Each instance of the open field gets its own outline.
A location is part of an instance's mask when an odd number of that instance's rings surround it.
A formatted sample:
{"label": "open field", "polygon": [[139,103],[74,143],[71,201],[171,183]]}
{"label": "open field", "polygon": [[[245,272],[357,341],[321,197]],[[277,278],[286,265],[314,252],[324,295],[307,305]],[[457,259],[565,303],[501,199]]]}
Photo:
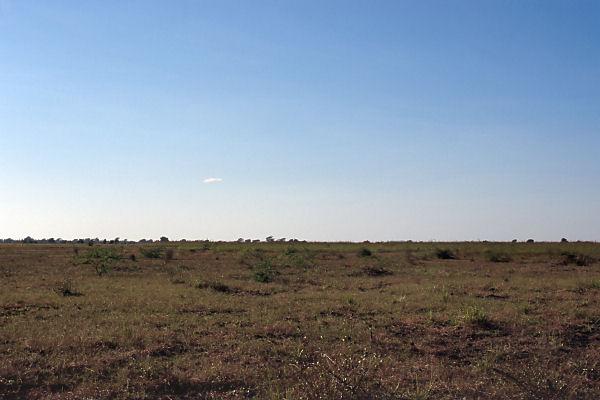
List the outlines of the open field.
{"label": "open field", "polygon": [[0,244],[0,398],[7,399],[152,399],[201,398],[230,399],[595,399],[600,399],[600,243],[391,243],[379,244],[170,242],[165,244],[113,246]]}

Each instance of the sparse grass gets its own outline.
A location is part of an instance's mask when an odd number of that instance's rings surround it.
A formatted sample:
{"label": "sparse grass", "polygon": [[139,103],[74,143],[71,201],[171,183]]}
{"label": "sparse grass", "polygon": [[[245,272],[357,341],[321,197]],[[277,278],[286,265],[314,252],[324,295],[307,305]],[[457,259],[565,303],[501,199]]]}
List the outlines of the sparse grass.
{"label": "sparse grass", "polygon": [[[277,243],[171,242],[167,244],[76,246],[79,254],[74,254],[73,245],[0,245],[0,399],[248,399],[465,399],[600,399],[600,270],[594,261],[580,267],[563,253],[600,260],[600,245],[586,242],[544,243],[368,243],[371,257],[358,257],[365,243]],[[449,249],[456,259],[446,263],[436,256],[436,249]],[[510,261],[489,263],[491,253],[510,256]],[[165,262],[165,249],[176,248],[173,261]],[[94,267],[107,260],[107,273],[98,274]],[[144,250],[161,249],[158,257],[146,257]]]}

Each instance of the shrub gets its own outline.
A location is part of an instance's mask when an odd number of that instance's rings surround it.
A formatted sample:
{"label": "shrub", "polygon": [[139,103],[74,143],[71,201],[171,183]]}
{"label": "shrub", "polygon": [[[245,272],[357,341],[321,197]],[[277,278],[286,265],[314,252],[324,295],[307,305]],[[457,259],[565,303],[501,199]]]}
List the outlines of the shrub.
{"label": "shrub", "polygon": [[162,257],[164,251],[162,247],[142,247],[141,249],[140,247],[140,252],[144,257],[153,259],[157,259]]}
{"label": "shrub", "polygon": [[254,270],[253,277],[256,282],[266,283],[272,282],[275,277],[278,274],[268,259],[257,264],[253,268],[253,272]]}
{"label": "shrub", "polygon": [[437,249],[436,252],[436,257],[439,259],[451,260],[456,259],[456,255],[449,249]]}
{"label": "shrub", "polygon": [[114,263],[122,258],[121,254],[116,250],[112,248],[104,248],[96,247],[86,253],[83,257],[83,264],[92,264],[97,274],[97,275],[101,276],[108,273]]}
{"label": "shrub", "polygon": [[362,248],[358,253],[359,257],[368,257],[372,256],[372,251],[370,249],[366,248]]}
{"label": "shrub", "polygon": [[367,267],[363,268],[363,271],[366,275],[375,277],[382,276],[392,275],[393,273],[382,266],[370,266],[372,267]]}
{"label": "shrub", "polygon": [[284,252],[284,255],[291,255],[299,252],[297,248],[292,246],[288,246]]}
{"label": "shrub", "polygon": [[56,289],[55,290],[58,294],[66,297],[75,296],[81,296],[82,294],[76,290],[74,288],[71,279],[65,279],[63,282],[59,283]]}
{"label": "shrub", "polygon": [[578,266],[587,266],[592,264],[596,261],[593,258],[587,255],[567,252],[562,252],[563,260],[564,265],[574,264]]}
{"label": "shrub", "polygon": [[506,263],[512,261],[512,257],[509,254],[496,252],[489,252],[486,254],[488,261],[502,263]]}
{"label": "shrub", "polygon": [[164,254],[165,261],[168,261],[166,262],[173,260],[174,256],[174,249],[170,248],[167,248]]}
{"label": "shrub", "polygon": [[231,293],[236,292],[236,290],[225,284],[221,282],[215,281],[207,282],[203,281],[199,281],[196,285],[196,288],[203,289],[209,288],[215,291],[223,293]]}

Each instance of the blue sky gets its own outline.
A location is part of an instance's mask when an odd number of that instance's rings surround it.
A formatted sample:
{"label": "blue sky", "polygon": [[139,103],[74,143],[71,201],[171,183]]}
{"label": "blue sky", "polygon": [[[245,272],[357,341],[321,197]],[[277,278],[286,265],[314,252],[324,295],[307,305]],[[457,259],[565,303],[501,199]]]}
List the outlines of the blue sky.
{"label": "blue sky", "polygon": [[[600,240],[600,3],[596,1],[98,1],[0,1],[0,237],[88,237],[222,239],[280,237],[314,240],[438,240],[583,239]],[[221,182],[203,183],[206,178],[221,178]]]}

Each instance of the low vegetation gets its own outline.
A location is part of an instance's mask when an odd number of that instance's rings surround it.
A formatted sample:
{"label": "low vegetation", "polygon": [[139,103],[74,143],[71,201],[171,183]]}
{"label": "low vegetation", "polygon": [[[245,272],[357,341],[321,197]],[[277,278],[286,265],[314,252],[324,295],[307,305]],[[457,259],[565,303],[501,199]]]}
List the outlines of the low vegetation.
{"label": "low vegetation", "polygon": [[363,243],[226,243],[164,242],[155,244],[0,244],[0,399],[372,399],[399,400],[422,399],[585,399],[600,399],[600,262],[599,243],[368,243],[368,256]]}

